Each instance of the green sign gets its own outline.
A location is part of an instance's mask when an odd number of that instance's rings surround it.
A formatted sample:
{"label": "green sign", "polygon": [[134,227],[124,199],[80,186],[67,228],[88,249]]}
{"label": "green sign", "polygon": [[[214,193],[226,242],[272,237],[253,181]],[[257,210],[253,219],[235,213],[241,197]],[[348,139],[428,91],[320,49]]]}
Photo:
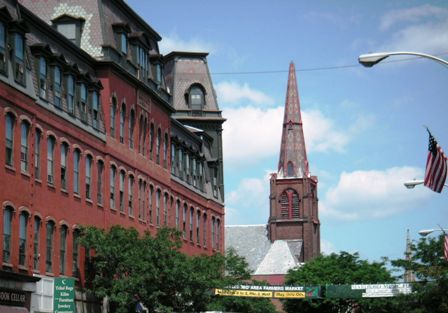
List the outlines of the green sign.
{"label": "green sign", "polygon": [[73,278],[55,278],[54,283],[54,292],[53,313],[76,313],[75,300],[75,282]]}

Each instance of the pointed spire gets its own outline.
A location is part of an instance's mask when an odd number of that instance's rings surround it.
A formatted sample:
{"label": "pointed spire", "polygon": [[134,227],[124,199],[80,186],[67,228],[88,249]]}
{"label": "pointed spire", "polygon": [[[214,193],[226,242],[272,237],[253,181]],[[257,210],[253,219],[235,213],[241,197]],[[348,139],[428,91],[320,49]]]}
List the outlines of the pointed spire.
{"label": "pointed spire", "polygon": [[278,178],[300,178],[309,177],[309,171],[303,129],[298,91],[294,62],[291,62],[289,68],[289,72],[285,105],[281,145],[280,157],[278,169]]}
{"label": "pointed spire", "polygon": [[[405,260],[410,262],[412,258],[412,242],[410,238],[410,233],[408,228],[407,230],[406,243]],[[408,269],[406,269],[404,275],[404,282],[410,283],[408,282],[414,282],[416,279],[415,274],[412,270]]]}

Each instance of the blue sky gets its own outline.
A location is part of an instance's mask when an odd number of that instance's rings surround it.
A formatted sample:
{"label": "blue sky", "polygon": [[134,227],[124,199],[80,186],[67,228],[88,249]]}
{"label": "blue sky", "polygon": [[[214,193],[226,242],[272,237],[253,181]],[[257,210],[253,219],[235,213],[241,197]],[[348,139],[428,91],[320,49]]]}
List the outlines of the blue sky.
{"label": "blue sky", "polygon": [[318,176],[322,247],[325,253],[342,250],[351,252],[358,251],[363,258],[378,260],[382,257],[396,258],[403,256],[407,228],[413,239],[418,239],[418,230],[448,225],[448,189],[439,195],[420,185],[411,191],[403,187],[404,180],[423,178],[429,138],[423,125],[428,126],[442,147],[448,148],[448,68],[433,61],[422,59],[405,60],[396,57],[369,69],[357,64],[357,57],[363,53],[385,51],[415,51],[435,54],[448,60],[448,3],[444,1],[269,1],[265,0],[225,1],[133,1],[127,1],[163,38],[160,44],[163,54],[172,51],[210,51],[208,61],[223,116],[229,120],[223,126],[226,197],[226,224],[265,224],[268,217],[268,176],[277,169],[289,61],[295,62],[311,174]]}

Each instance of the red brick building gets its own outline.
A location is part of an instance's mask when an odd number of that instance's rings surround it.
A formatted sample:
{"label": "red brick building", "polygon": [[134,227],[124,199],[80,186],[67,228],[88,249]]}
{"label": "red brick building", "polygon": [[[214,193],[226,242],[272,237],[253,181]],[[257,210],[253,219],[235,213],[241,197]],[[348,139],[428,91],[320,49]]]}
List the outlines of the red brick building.
{"label": "red brick building", "polygon": [[[77,240],[80,225],[93,225],[106,228],[116,224],[154,233],[162,226],[176,227],[184,233],[184,244],[181,250],[188,254],[210,254],[223,251],[224,199],[221,131],[224,120],[218,107],[206,60],[207,54],[175,52],[167,56],[160,55],[158,43],[162,38],[122,0],[80,0],[63,3],[57,0],[33,1],[0,0],[0,152],[0,214],[0,289],[14,290],[24,295],[23,307],[31,311],[50,312],[52,307],[52,281],[57,276],[75,277],[81,286],[83,281],[85,252]],[[187,66],[194,75],[182,76],[182,66]]]}

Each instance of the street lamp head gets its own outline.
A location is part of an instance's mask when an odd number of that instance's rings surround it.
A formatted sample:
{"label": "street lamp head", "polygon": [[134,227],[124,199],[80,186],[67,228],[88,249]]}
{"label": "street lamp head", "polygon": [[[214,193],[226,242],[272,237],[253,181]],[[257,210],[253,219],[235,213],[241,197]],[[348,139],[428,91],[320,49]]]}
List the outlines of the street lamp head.
{"label": "street lamp head", "polygon": [[414,179],[414,180],[404,182],[404,186],[409,189],[412,189],[417,185],[423,184],[425,182],[422,180],[418,180]]}
{"label": "street lamp head", "polygon": [[390,53],[385,53],[381,52],[379,53],[372,53],[360,55],[358,58],[358,62],[364,66],[367,67],[371,67],[385,59],[389,56],[390,56]]}
{"label": "street lamp head", "polygon": [[424,237],[435,231],[434,229],[431,229],[427,230],[422,230],[418,232],[419,234],[420,235]]}

